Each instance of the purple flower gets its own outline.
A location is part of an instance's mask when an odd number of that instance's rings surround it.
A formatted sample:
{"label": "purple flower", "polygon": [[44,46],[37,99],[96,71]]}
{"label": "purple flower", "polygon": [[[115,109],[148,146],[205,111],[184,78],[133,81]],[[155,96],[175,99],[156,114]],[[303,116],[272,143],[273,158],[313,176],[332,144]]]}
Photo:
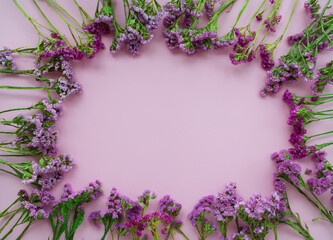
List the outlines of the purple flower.
{"label": "purple flower", "polygon": [[272,69],[274,67],[275,63],[273,59],[272,53],[266,49],[265,45],[260,45],[260,51],[261,61],[261,65],[263,69],[268,70]]}
{"label": "purple flower", "polygon": [[188,217],[191,221],[192,225],[195,226],[201,223],[205,220],[205,216],[210,214],[214,212],[215,205],[214,200],[214,196],[212,195],[208,195],[210,196],[206,196],[203,198],[197,203],[192,211],[188,216]]}
{"label": "purple flower", "polygon": [[95,211],[91,213],[88,218],[88,221],[91,222],[96,226],[98,226],[98,224],[100,220],[101,216],[100,211]]}
{"label": "purple flower", "polygon": [[318,2],[318,0],[308,0],[308,1],[304,3],[304,7],[308,15],[311,19],[316,19],[320,17],[320,14],[318,13],[320,8],[320,6]]}
{"label": "purple flower", "polygon": [[55,198],[53,195],[46,191],[42,191],[37,189],[34,189],[30,196],[28,200],[22,201],[21,203],[25,210],[29,211],[29,216],[36,220],[39,219],[47,219],[52,211],[52,208],[49,207],[53,204]]}
{"label": "purple flower", "polygon": [[216,220],[220,222],[220,221],[225,222],[231,218],[235,217],[237,213],[239,206],[242,202],[243,200],[241,196],[237,194],[237,190],[236,183],[231,183],[228,185],[226,185],[225,189],[221,192],[217,194],[216,199],[215,207],[214,209],[214,213]]}
{"label": "purple flower", "polygon": [[182,207],[182,205],[181,204],[174,201],[169,195],[165,195],[162,199],[160,199],[159,203],[160,211],[166,213],[170,216],[174,217],[178,216]]}
{"label": "purple flower", "polygon": [[300,165],[296,164],[293,160],[292,156],[287,152],[285,150],[281,150],[279,154],[275,153],[272,157],[272,158],[276,163],[278,177],[282,177],[282,175],[284,179],[287,178],[286,180],[288,180],[295,185],[299,185],[299,176],[301,169]]}
{"label": "purple flower", "polygon": [[235,240],[249,240],[248,235],[247,237],[246,231],[243,230],[238,233],[234,233],[232,236],[232,239]]}
{"label": "purple flower", "polygon": [[110,33],[114,31],[114,27],[113,16],[109,16],[102,14],[101,14],[96,17],[95,18],[92,23],[88,24],[90,25],[83,26],[83,29],[89,33],[94,34],[106,34]]}
{"label": "purple flower", "polygon": [[0,64],[3,66],[7,67],[7,68],[12,70],[16,70],[16,65],[10,49],[6,47],[5,46],[3,50],[0,50]]}
{"label": "purple flower", "polygon": [[39,113],[32,116],[28,117],[17,116],[14,120],[20,127],[16,133],[16,137],[12,143],[15,146],[19,149],[25,152],[40,153],[48,157],[53,157],[57,152],[56,144],[58,136],[58,132],[54,130],[53,126],[48,123],[49,118],[44,116],[44,115]]}

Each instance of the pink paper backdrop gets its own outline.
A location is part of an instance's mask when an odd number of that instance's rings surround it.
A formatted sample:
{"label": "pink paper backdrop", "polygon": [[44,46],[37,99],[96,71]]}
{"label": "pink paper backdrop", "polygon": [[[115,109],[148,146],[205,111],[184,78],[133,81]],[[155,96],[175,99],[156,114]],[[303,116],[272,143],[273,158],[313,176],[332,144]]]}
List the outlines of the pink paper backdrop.
{"label": "pink paper backdrop", "polygon": [[[247,198],[254,193],[269,194],[272,190],[272,175],[275,167],[270,159],[270,153],[289,147],[288,139],[291,128],[286,124],[289,108],[281,101],[281,93],[273,97],[261,98],[258,91],[264,84],[265,72],[260,68],[258,58],[252,63],[239,66],[232,66],[228,58],[229,50],[221,50],[210,53],[201,53],[191,57],[178,52],[168,50],[159,30],[150,44],[142,48],[142,55],[133,57],[124,51],[112,56],[107,50],[100,52],[95,59],[73,64],[77,79],[84,85],[82,94],[71,97],[64,102],[64,113],[58,125],[60,135],[59,152],[70,153],[77,160],[77,167],[52,191],[57,197],[61,193],[64,183],[69,182],[78,190],[97,178],[102,180],[105,196],[86,206],[87,216],[91,211],[104,208],[107,196],[112,187],[117,187],[120,192],[134,198],[147,188],[158,193],[158,199],[168,193],[183,205],[182,218],[185,222],[184,230],[191,239],[197,239],[196,234],[186,217],[200,198],[209,194],[215,194],[231,181],[237,182],[240,194]],[[1,4],[0,27],[1,36],[0,45],[15,48],[21,46],[36,46],[37,40],[36,31],[10,0],[3,0]],[[295,192],[290,190],[291,204],[310,228],[311,233],[315,239],[331,239],[333,228],[323,221],[311,222],[312,218],[318,217],[317,211]],[[36,102],[45,95],[39,92],[1,91],[0,100],[1,109],[20,106],[28,106]],[[17,179],[0,173],[1,191],[0,209],[4,208],[15,199],[18,189],[24,187]],[[298,33],[311,22],[303,11],[303,1],[300,1],[287,35]],[[32,226],[23,239],[45,239],[52,233],[48,222],[42,222]],[[77,232],[76,239],[100,239],[103,230],[93,226],[85,221]],[[230,14],[224,14],[220,21],[221,32],[226,33],[230,28],[243,2],[238,0]],[[24,78],[12,79],[12,76],[1,75],[2,82],[20,85],[38,85],[33,80]],[[282,225],[279,229],[279,239],[303,239],[299,234]],[[283,1],[281,9],[284,20],[278,31],[282,31],[293,5],[293,1]],[[238,26],[244,26],[259,3],[250,3]],[[33,5],[33,1],[20,1],[27,11],[38,20],[42,19]],[[75,16],[80,17],[72,1],[58,0]],[[308,85],[301,83],[288,86],[298,93],[308,93]],[[96,1],[80,1],[86,10],[92,15],[95,9]],[[32,67],[32,58],[20,57],[18,63],[21,68]],[[284,40],[275,53],[277,57],[288,51]],[[46,6],[46,2],[39,2],[52,19],[52,12]],[[104,41],[108,49],[112,38],[106,37]],[[121,15],[122,5],[117,4],[117,12]],[[319,61],[322,64],[331,56],[327,55]],[[152,210],[157,209],[158,201],[152,204]],[[215,234],[208,239],[215,239],[219,236]],[[278,34],[267,38],[273,40]],[[267,239],[274,239],[271,233]],[[176,239],[182,238],[178,234]]]}

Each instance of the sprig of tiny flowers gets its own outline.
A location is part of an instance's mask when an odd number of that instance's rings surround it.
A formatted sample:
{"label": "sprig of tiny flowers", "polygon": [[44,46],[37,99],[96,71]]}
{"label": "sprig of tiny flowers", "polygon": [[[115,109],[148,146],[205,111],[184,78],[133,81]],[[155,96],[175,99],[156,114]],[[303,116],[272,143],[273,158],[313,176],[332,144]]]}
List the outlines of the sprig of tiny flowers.
{"label": "sprig of tiny flowers", "polygon": [[17,163],[13,163],[0,159],[0,163],[9,167],[10,169],[8,170],[0,168],[0,171],[10,174],[21,179],[23,184],[31,184],[34,186],[43,190],[48,190],[52,189],[57,182],[61,181],[65,174],[73,168],[74,162],[71,156],[67,154],[62,154],[55,158],[50,158],[43,156],[38,162],[32,161]]}
{"label": "sprig of tiny flowers", "polygon": [[325,50],[333,50],[333,14],[326,15],[326,10],[330,7],[331,0],[328,0],[320,15],[301,33],[288,37],[288,42],[291,46],[289,52],[285,55],[281,56],[279,60],[279,65],[267,72],[267,77],[265,82],[265,86],[260,92],[262,96],[266,96],[269,93],[276,93],[280,90],[284,83],[292,82],[296,81],[300,78],[302,78],[306,81],[312,80],[314,75],[318,57],[318,53],[322,52]]}
{"label": "sprig of tiny flowers", "polygon": [[[300,165],[296,163],[294,158],[286,150],[282,150],[278,153],[273,153],[271,158],[275,161],[277,170],[274,176],[274,186],[276,190],[286,198],[290,212],[291,212],[295,220],[299,219],[299,217],[291,211],[287,197],[286,187],[286,183],[288,183],[298,190],[319,212],[320,216],[314,219],[314,221],[319,220],[319,219],[333,223],[333,218],[332,211],[327,208],[317,196],[332,188],[333,179],[332,170],[332,165],[325,159],[326,153],[323,151],[318,151],[312,154],[312,157],[316,164],[315,176],[310,178],[306,182],[301,174],[302,169]],[[308,233],[303,234],[304,229],[299,229],[300,234],[309,239]],[[312,170],[306,169],[305,174],[311,174]],[[298,220],[299,224],[300,220]]]}
{"label": "sprig of tiny flowers", "polygon": [[[1,239],[3,240],[7,239],[17,226],[24,224],[26,225],[22,232],[16,239],[21,239],[24,234],[32,224],[39,220],[48,218],[52,210],[52,205],[54,201],[54,196],[48,192],[34,189],[30,195],[25,190],[21,189],[18,193],[18,198],[7,208],[0,213],[0,219],[6,219],[4,225],[1,227],[0,232]],[[16,216],[19,216],[17,220],[14,224],[10,224]],[[12,227],[4,234],[4,231],[8,225]]]}
{"label": "sprig of tiny flowers", "polygon": [[181,205],[173,200],[167,195],[160,200],[160,212],[154,212],[146,214],[145,213],[148,208],[150,200],[156,199],[156,194],[152,193],[148,190],[144,191],[142,195],[138,197],[138,201],[133,201],[127,197],[118,193],[116,188],[113,188],[108,198],[107,209],[95,211],[90,214],[88,220],[96,225],[102,222],[104,226],[104,233],[101,239],[105,239],[106,235],[110,232],[113,240],[115,232],[117,235],[117,239],[122,236],[132,235],[133,240],[148,239],[148,235],[144,231],[149,231],[155,240],[160,239],[158,231],[158,224],[162,225],[161,233],[166,235],[166,240],[171,236],[174,238],[173,228],[174,228],[181,233],[187,238],[185,234],[180,229],[181,222],[176,219],[181,209]]}
{"label": "sprig of tiny flowers", "polygon": [[[302,235],[308,239],[313,239],[306,228],[305,229],[299,219],[291,210],[285,196],[277,190],[272,192],[269,196],[263,197],[259,194],[255,194],[245,201],[237,192],[237,187],[235,183],[229,183],[222,192],[218,193],[215,198],[212,194],[201,199],[188,216],[191,221],[193,226],[197,229],[199,240],[205,240],[210,234],[219,229],[221,234],[218,240],[224,240],[228,239],[228,226],[233,220],[237,227],[237,232],[232,234],[232,239],[264,239],[270,231],[274,232],[275,239],[277,239],[277,226],[280,224],[286,224],[290,226]],[[214,224],[213,220],[217,221],[219,227]]]}
{"label": "sprig of tiny flowers", "polygon": [[333,99],[333,94],[327,94],[307,96],[303,96],[301,97],[291,93],[287,89],[283,95],[283,99],[290,107],[290,114],[287,123],[292,126],[293,131],[290,136],[289,142],[294,146],[288,150],[294,159],[300,159],[312,154],[320,150],[333,144],[331,141],[309,146],[307,144],[308,140],[333,133],[333,131],[324,132],[315,134],[310,136],[304,135],[307,133],[306,126],[309,124],[314,123],[325,120],[332,119],[333,115],[332,109],[322,110],[316,110],[316,107],[323,106],[323,104],[331,102]]}
{"label": "sprig of tiny flowers", "polygon": [[53,208],[51,213],[49,214],[48,218],[51,224],[53,233],[52,240],[59,240],[64,234],[65,240],[73,240],[75,233],[78,228],[82,223],[84,219],[85,211],[82,204],[89,203],[102,195],[103,191],[101,187],[101,182],[97,180],[88,184],[90,185],[77,192],[74,192],[70,184],[65,184],[64,191],[60,199],[53,204]]}
{"label": "sprig of tiny flowers", "polygon": [[[166,12],[169,12],[163,21],[164,29],[163,34],[167,45],[169,49],[174,49],[178,48],[182,51],[190,55],[194,54],[203,50],[208,51],[214,49],[231,45],[234,41],[233,34],[230,33],[223,37],[219,38],[218,35],[218,21],[221,13],[234,4],[237,0],[221,1],[211,1],[207,0],[199,1],[186,1],[182,2],[178,0],[174,0],[167,3],[164,8]],[[205,10],[206,14],[210,21],[203,27],[198,28],[198,24]],[[214,8],[215,4],[219,5],[218,10],[214,13]],[[181,22],[183,22],[183,28],[181,28]]]}

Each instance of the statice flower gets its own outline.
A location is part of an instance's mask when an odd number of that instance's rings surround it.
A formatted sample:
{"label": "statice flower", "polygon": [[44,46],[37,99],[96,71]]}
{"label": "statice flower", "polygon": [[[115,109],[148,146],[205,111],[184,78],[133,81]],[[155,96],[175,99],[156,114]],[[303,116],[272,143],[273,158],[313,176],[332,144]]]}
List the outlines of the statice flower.
{"label": "statice flower", "polygon": [[55,80],[51,80],[50,84],[50,88],[54,90],[60,97],[62,100],[66,98],[71,95],[79,93],[82,91],[82,85],[78,82],[73,80],[69,80],[63,77],[60,77]]}
{"label": "statice flower", "polygon": [[12,53],[10,49],[6,47],[5,46],[3,50],[0,50],[0,61],[1,65],[7,67],[7,68],[12,70],[16,70],[16,66],[15,61],[12,55]]}
{"label": "statice flower", "polygon": [[232,239],[235,240],[249,240],[249,239],[245,230],[240,231],[239,233],[235,233],[232,235]]}
{"label": "statice flower", "polygon": [[112,44],[110,48],[111,53],[115,53],[118,52],[122,45],[125,44],[127,49],[132,55],[136,55],[140,53],[139,51],[143,45],[149,42],[153,37],[153,32],[157,31],[162,14],[162,9],[156,1],[143,1],[139,2],[132,2],[126,6],[128,11],[127,16],[125,30],[115,21],[115,36]]}
{"label": "statice flower", "polygon": [[237,188],[236,183],[231,183],[227,185],[226,185],[224,190],[222,192],[218,193],[216,197],[216,201],[214,210],[214,214],[217,221],[228,222],[232,220],[236,215],[239,207],[242,203],[243,199],[240,195],[237,194]]}
{"label": "statice flower", "polygon": [[104,239],[109,231],[110,231],[113,239],[113,230],[117,230],[119,236],[123,236],[127,234],[128,232],[127,228],[120,223],[122,220],[123,214],[122,216],[123,210],[122,204],[121,202],[122,196],[118,193],[116,188],[113,188],[108,198],[108,200],[106,204],[107,205],[107,209],[100,210],[92,212],[88,217],[88,221],[94,223],[95,226],[98,226],[99,223],[102,222],[104,226],[104,234],[102,238],[103,239]]}
{"label": "statice flower", "polygon": [[114,26],[113,17],[112,15],[108,16],[109,15],[104,15],[104,13],[102,13],[97,16],[94,19],[90,24],[83,26],[83,29],[88,32],[92,34],[106,34],[114,32]]}
{"label": "statice flower", "polygon": [[314,75],[314,69],[317,63],[318,53],[328,49],[329,51],[332,46],[333,33],[329,23],[326,21],[321,21],[320,19],[316,19],[313,23],[306,28],[303,33],[288,38],[288,42],[292,45],[288,53],[279,59],[279,65],[267,72],[267,77],[265,81],[265,86],[261,91],[261,95],[265,97],[267,93],[276,93],[280,90],[284,83],[293,82],[302,77],[306,82],[312,80]]}
{"label": "statice flower", "polygon": [[69,171],[70,171],[75,163],[73,159],[70,155],[66,154],[61,154],[63,155],[60,155],[56,158],[47,159],[47,164],[41,164],[41,161],[38,165],[38,167],[33,167],[34,169],[32,179],[36,179],[36,183],[41,186],[41,189],[46,190],[52,189],[54,185],[58,182],[62,180],[63,176]]}
{"label": "statice flower", "polygon": [[49,118],[44,116],[44,114],[39,113],[33,115],[29,117],[25,117],[21,115],[15,118],[14,118],[12,122],[21,127],[19,129],[16,133],[16,137],[11,144],[23,152],[29,152],[38,154],[42,154],[48,157],[53,157],[57,153],[57,149],[56,145],[58,137],[58,132],[54,130],[53,126],[54,122],[50,123]]}
{"label": "statice flower", "polygon": [[281,192],[273,191],[269,196],[265,197],[264,197],[263,201],[265,206],[266,206],[266,211],[268,219],[272,222],[276,224],[277,224],[278,220],[283,219],[284,219],[283,214],[287,211],[286,202],[282,200],[282,195],[279,193]]}
{"label": "statice flower", "polygon": [[276,24],[277,26],[280,22],[282,17],[283,16],[274,14],[271,18],[265,20],[265,27],[271,32],[276,32]]}
{"label": "statice flower", "polygon": [[235,29],[235,34],[237,38],[237,42],[234,46],[233,51],[234,52],[229,55],[232,64],[237,65],[243,62],[251,62],[255,57],[253,49],[252,51],[253,40],[255,39],[256,33],[257,32],[248,31],[240,32],[239,29]]}
{"label": "statice flower", "polygon": [[21,202],[23,207],[29,212],[29,216],[36,220],[39,219],[47,219],[52,211],[52,208],[50,208],[55,199],[53,195],[46,191],[42,191],[37,189],[34,189],[29,198],[30,199]]}
{"label": "statice flower", "polygon": [[209,195],[204,197],[195,205],[193,210],[192,211],[188,216],[189,220],[190,219],[193,226],[196,226],[197,231],[200,236],[207,236],[214,232],[217,228],[213,223],[206,218],[206,216],[211,215],[209,214],[214,213],[215,204],[213,195]]}
{"label": "statice flower", "polygon": [[304,36],[304,34],[302,31],[301,33],[293,35],[291,35],[287,37],[287,41],[290,46],[294,45],[294,44],[299,42],[299,41],[303,40]]}
{"label": "statice flower", "polygon": [[181,8],[181,5],[176,3],[178,3],[179,2],[172,3],[174,2],[168,2],[164,7],[164,11],[168,14],[164,17],[163,22],[164,27],[167,28],[172,27],[181,16],[184,12]]}
{"label": "statice flower", "polygon": [[315,95],[323,93],[324,90],[327,84],[333,84],[333,60],[329,62],[325,67],[318,69],[317,75],[314,78],[314,82],[311,87],[312,93]]}
{"label": "statice flower", "polygon": [[266,46],[262,44],[261,46],[260,44],[260,49],[261,65],[263,69],[268,70],[272,69],[274,67],[275,63],[273,59],[272,52],[267,50]]}
{"label": "statice flower", "polygon": [[277,172],[278,176],[293,184],[297,186],[300,184],[300,175],[301,169],[300,165],[296,164],[293,160],[288,152],[284,150],[282,150],[278,153],[274,153],[272,156],[273,161],[274,160],[276,164]]}
{"label": "statice flower", "polygon": [[324,151],[318,151],[312,155],[312,158],[315,162],[315,172],[314,174],[315,176],[307,180],[307,184],[308,184],[310,188],[315,194],[320,195],[332,188],[333,180],[333,168],[331,164],[326,160],[326,152]]}
{"label": "statice flower", "polygon": [[318,0],[309,0],[304,3],[304,7],[308,15],[311,19],[316,19],[320,17],[320,14],[318,13],[320,8],[320,3],[319,5]]}
{"label": "statice flower", "polygon": [[171,195],[165,195],[161,200],[160,198],[159,205],[160,211],[166,213],[170,216],[174,217],[178,216],[181,210],[182,206],[181,204],[174,201],[170,196]]}
{"label": "statice flower", "polygon": [[[89,186],[84,188],[80,191],[74,192],[70,184],[65,184],[64,191],[59,200],[54,203],[52,212],[50,215],[49,219],[51,223],[54,235],[59,232],[60,234],[59,239],[64,232],[65,234],[65,239],[73,238],[76,230],[81,225],[83,218],[84,220],[85,211],[83,207],[83,203],[88,203],[92,201],[101,196],[103,192],[101,188],[101,183],[98,179],[94,182],[89,183]],[[60,229],[66,229],[64,230]]]}

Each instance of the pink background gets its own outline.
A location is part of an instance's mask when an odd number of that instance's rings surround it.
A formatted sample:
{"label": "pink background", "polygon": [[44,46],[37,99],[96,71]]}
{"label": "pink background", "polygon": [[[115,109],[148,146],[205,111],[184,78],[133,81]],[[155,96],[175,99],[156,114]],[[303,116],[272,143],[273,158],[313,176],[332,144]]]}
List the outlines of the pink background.
{"label": "pink background", "polygon": [[[167,193],[183,205],[182,218],[185,222],[184,230],[191,239],[196,239],[196,234],[186,217],[201,197],[221,191],[231,181],[237,182],[240,195],[247,199],[253,193],[269,194],[272,190],[272,175],[275,169],[270,157],[270,153],[289,147],[288,140],[291,128],[286,124],[289,108],[281,101],[281,93],[274,97],[261,98],[258,90],[264,86],[265,72],[260,68],[259,59],[250,64],[234,66],[230,63],[228,56],[230,49],[198,54],[190,57],[177,51],[170,51],[166,46],[159,30],[152,41],[142,49],[142,55],[133,57],[124,51],[111,56],[108,50],[101,51],[95,59],[74,63],[74,69],[77,78],[83,85],[83,92],[64,101],[64,114],[61,118],[58,125],[60,136],[59,148],[61,153],[70,153],[77,160],[77,167],[52,191],[57,197],[61,193],[64,183],[69,182],[78,190],[97,178],[102,180],[105,195],[92,204],[86,206],[88,216],[91,211],[104,208],[107,196],[112,187],[117,187],[120,192],[127,195],[133,199],[146,189],[150,189],[158,193],[158,200]],[[1,36],[0,45],[15,48],[21,46],[36,46],[37,40],[36,31],[10,0],[3,0],[1,4],[0,27]],[[322,221],[311,222],[312,218],[318,217],[316,210],[294,191],[289,191],[291,203],[296,212],[300,212],[303,220],[310,228],[311,233],[315,239],[331,239],[333,232],[331,225]],[[29,106],[46,95],[38,92],[2,91],[0,97],[0,110],[15,107]],[[18,189],[23,186],[18,179],[0,173],[1,191],[0,209],[4,209],[15,199]],[[303,10],[303,1],[300,1],[295,12],[294,19],[286,35],[298,33],[310,23]],[[46,239],[52,231],[47,221],[32,226],[23,239]],[[100,239],[103,229],[98,229],[85,221],[76,234],[76,239]],[[220,21],[221,34],[228,32],[243,3],[239,0],[229,14],[222,14]],[[13,79],[11,75],[1,74],[1,83],[24,86],[38,85],[33,80],[24,78]],[[278,33],[267,39],[273,40],[282,32],[294,1],[284,1],[280,10],[284,18]],[[285,226],[279,226],[279,239],[304,239],[299,235]],[[242,26],[246,24],[259,3],[250,3],[238,26]],[[30,15],[42,21],[31,1],[20,1]],[[308,93],[309,84],[305,85],[301,83],[288,86],[297,93]],[[18,57],[18,66],[22,68],[32,68],[32,58]],[[80,17],[72,1],[58,1],[75,16]],[[86,10],[92,15],[97,1],[80,1]],[[276,57],[288,51],[284,40],[275,52]],[[110,45],[112,37],[104,37],[104,41],[107,50]],[[328,59],[329,54],[319,60],[321,65]],[[118,13],[122,15],[122,7],[120,3],[117,7]],[[158,201],[152,204],[151,210],[157,209]],[[52,12],[46,6],[45,11],[53,18]],[[64,29],[60,21],[56,20],[60,29]],[[219,236],[215,234],[208,239],[215,239]],[[267,239],[274,239],[271,233]],[[43,7],[47,3],[40,2]],[[176,239],[182,238],[178,234]]]}

